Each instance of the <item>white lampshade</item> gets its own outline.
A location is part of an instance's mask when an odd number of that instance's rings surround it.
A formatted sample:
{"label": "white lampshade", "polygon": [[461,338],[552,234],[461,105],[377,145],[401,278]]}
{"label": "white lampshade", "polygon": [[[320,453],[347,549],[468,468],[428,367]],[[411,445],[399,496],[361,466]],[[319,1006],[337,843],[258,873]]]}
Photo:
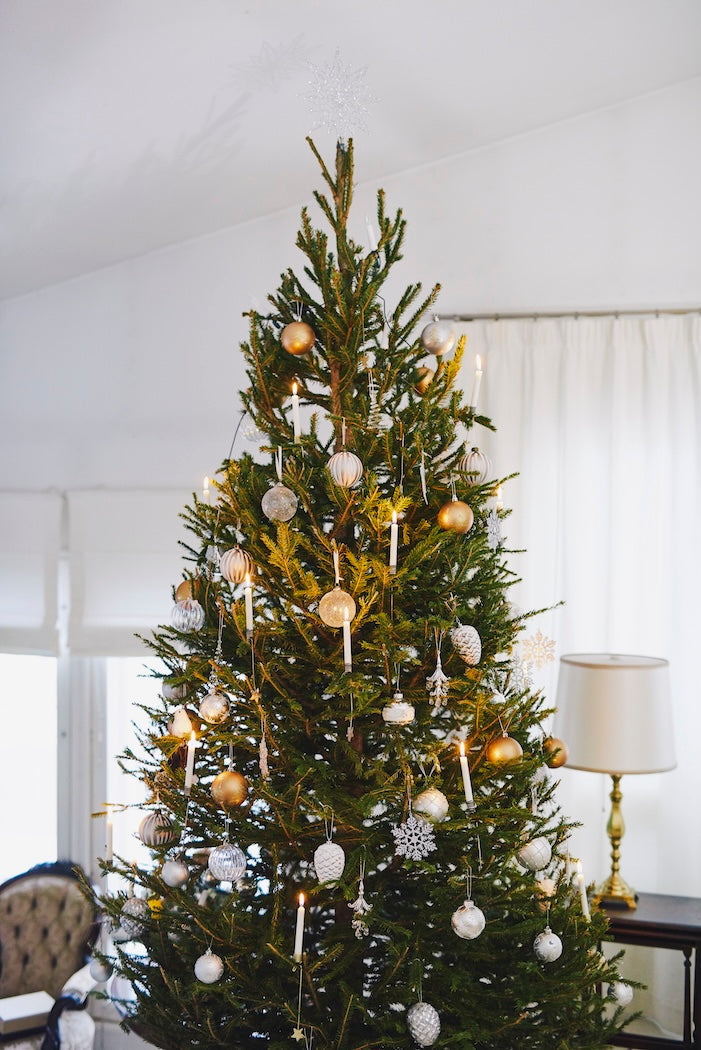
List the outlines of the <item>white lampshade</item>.
{"label": "white lampshade", "polygon": [[669,661],[650,657],[608,654],[575,654],[561,656],[553,735],[565,741],[569,752],[567,767],[614,774],[651,773],[669,770],[676,765],[669,683]]}

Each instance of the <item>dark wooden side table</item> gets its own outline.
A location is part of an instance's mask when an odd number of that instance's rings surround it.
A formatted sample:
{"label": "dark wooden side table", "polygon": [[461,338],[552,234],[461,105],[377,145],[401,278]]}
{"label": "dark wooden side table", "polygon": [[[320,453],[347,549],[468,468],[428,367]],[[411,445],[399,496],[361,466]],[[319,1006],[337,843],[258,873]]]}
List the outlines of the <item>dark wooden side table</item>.
{"label": "dark wooden side table", "polygon": [[[701,899],[640,893],[637,909],[602,906],[610,922],[610,938],[617,943],[680,950],[684,956],[684,1001],[683,1040],[678,1040],[623,1032],[613,1040],[615,1045],[640,1048],[644,1050],[681,1047],[701,1050],[701,967],[699,963],[699,950],[701,946]],[[692,952],[694,957],[692,982]]]}

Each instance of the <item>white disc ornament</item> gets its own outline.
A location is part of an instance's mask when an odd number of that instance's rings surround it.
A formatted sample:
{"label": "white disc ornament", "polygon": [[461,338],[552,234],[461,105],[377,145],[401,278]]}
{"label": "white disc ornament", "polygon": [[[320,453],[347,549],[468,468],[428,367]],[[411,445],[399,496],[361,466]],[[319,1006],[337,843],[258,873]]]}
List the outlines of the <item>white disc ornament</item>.
{"label": "white disc ornament", "polygon": [[104,983],[112,976],[114,968],[110,963],[96,957],[91,960],[89,967],[90,976],[98,983]]}
{"label": "white disc ornament", "polygon": [[634,995],[634,990],[628,983],[618,981],[613,983],[609,986],[608,993],[615,1003],[620,1006],[627,1006],[632,1002]]}
{"label": "white disc ornament", "polygon": [[227,882],[236,882],[245,874],[246,866],[246,857],[242,850],[235,844],[226,841],[221,845],[213,848],[210,853],[208,861],[208,869],[217,880]]}
{"label": "white disc ornament", "polygon": [[415,1042],[420,1046],[430,1046],[434,1044],[440,1033],[440,1016],[433,1006],[424,1002],[417,1002],[408,1009],[406,1017],[408,1030]]}
{"label": "white disc ornament", "polygon": [[327,464],[327,468],[336,484],[345,488],[352,488],[359,482],[363,474],[363,464],[359,457],[346,449],[342,450],[332,455]]}
{"label": "white disc ornament", "polygon": [[385,706],[382,711],[382,718],[386,723],[401,726],[409,724],[414,720],[415,714],[415,710],[414,706],[404,700],[403,694],[397,691],[394,695],[391,703]]}
{"label": "white disc ornament", "polygon": [[295,493],[279,481],[264,494],[260,504],[265,515],[272,521],[285,522],[290,520],[296,512],[298,507],[298,499]]}
{"label": "white disc ornament", "polygon": [[176,630],[183,631],[197,631],[201,629],[205,621],[205,613],[203,608],[196,599],[190,598],[176,602],[171,613],[171,624]]}
{"label": "white disc ornament", "polygon": [[427,817],[432,820],[441,821],[447,817],[449,809],[449,803],[447,797],[438,789],[434,787],[430,787],[423,791],[412,802],[413,810]]}
{"label": "white disc ornament", "polygon": [[337,881],[343,873],[346,859],[344,850],[339,844],[327,840],[316,849],[314,855],[314,866],[317,877],[321,883]]}
{"label": "white disc ornament", "polygon": [[324,594],[319,602],[318,611],[320,617],[326,625],[335,628],[342,628],[346,619],[351,622],[356,614],[356,604],[352,596],[337,584],[332,590]]}
{"label": "white disc ornament", "polygon": [[139,826],[138,835],[144,845],[150,848],[162,848],[171,844],[177,840],[178,835],[169,816],[160,810],[156,810],[143,818]]}
{"label": "white disc ornament", "polygon": [[131,939],[138,937],[144,932],[146,920],[150,917],[150,910],[148,904],[144,899],[132,896],[126,900],[121,910],[120,925],[122,929],[127,935]]}
{"label": "white disc ornament", "polygon": [[453,349],[456,341],[456,332],[454,327],[449,323],[436,319],[423,328],[421,334],[421,343],[426,351],[440,357]]}
{"label": "white disc ornament", "polygon": [[219,724],[225,721],[229,714],[229,700],[226,694],[220,692],[216,689],[211,689],[203,698],[199,706],[199,713],[203,720],[209,724],[214,725]]}
{"label": "white disc ornament", "polygon": [[557,934],[553,933],[549,926],[535,938],[533,947],[535,954],[539,961],[547,963],[555,961],[559,958],[562,953],[563,948],[561,940]]}
{"label": "white disc ornament", "polygon": [[472,900],[466,900],[463,905],[454,912],[451,919],[451,925],[454,932],[462,939],[476,939],[484,929],[486,920],[482,911],[476,906]]}
{"label": "white disc ornament", "polygon": [[552,850],[549,842],[545,837],[539,836],[525,843],[519,850],[516,857],[523,866],[531,871],[536,872],[541,871],[547,867],[552,857]]}
{"label": "white disc ornament", "polygon": [[490,458],[476,447],[474,447],[468,452],[457,462],[457,470],[461,473],[467,475],[469,482],[473,484],[482,484],[488,480],[492,473],[492,464]]}
{"label": "white disc ornament", "polygon": [[481,639],[476,629],[469,625],[458,624],[449,631],[450,639],[454,649],[468,666],[477,666],[481,658]]}
{"label": "white disc ornament", "polygon": [[231,583],[238,584],[244,583],[247,575],[252,578],[254,571],[253,562],[249,554],[237,545],[224,553],[221,557],[219,565],[221,572],[225,579]]}
{"label": "white disc ornament", "polygon": [[199,981],[206,984],[210,984],[214,983],[220,979],[224,971],[224,965],[220,957],[208,949],[205,954],[199,957],[194,964],[194,971],[195,975]]}
{"label": "white disc ornament", "polygon": [[166,885],[172,888],[180,888],[186,883],[189,877],[189,870],[186,864],[182,860],[176,859],[169,859],[163,865],[161,871],[161,878]]}

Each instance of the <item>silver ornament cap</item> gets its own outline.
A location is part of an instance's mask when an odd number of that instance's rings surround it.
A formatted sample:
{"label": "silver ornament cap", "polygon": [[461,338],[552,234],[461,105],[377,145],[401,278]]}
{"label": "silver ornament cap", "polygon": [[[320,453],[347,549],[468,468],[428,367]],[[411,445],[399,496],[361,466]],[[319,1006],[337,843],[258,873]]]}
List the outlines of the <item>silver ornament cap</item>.
{"label": "silver ornament cap", "polygon": [[417,1002],[408,1009],[406,1019],[409,1032],[416,1043],[420,1046],[430,1046],[434,1044],[440,1033],[440,1017],[435,1008],[426,1002]]}
{"label": "silver ornament cap", "polygon": [[557,934],[553,933],[549,926],[545,930],[536,937],[533,946],[536,957],[542,962],[548,963],[556,961],[562,953],[563,948],[561,940]]}
{"label": "silver ornament cap", "polygon": [[314,852],[314,865],[317,877],[321,883],[333,882],[338,880],[343,874],[346,859],[344,850],[340,845],[331,841],[325,841]]}
{"label": "silver ornament cap", "polygon": [[486,922],[484,914],[471,900],[466,900],[463,905],[454,912],[451,919],[451,925],[454,932],[462,939],[475,939],[481,934],[485,927]]}
{"label": "silver ornament cap", "polygon": [[435,787],[430,787],[422,791],[412,802],[413,810],[427,817],[432,820],[441,821],[447,817],[449,810],[449,803],[447,798],[444,793]]}

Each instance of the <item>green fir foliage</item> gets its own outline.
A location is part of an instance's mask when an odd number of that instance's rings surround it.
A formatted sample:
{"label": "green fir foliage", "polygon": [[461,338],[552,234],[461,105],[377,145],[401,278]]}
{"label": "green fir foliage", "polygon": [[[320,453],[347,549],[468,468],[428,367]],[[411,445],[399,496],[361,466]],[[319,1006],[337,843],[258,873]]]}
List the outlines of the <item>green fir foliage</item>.
{"label": "green fir foliage", "polygon": [[[513,615],[507,595],[515,579],[503,549],[488,543],[487,523],[497,478],[481,484],[458,470],[463,448],[455,433],[492,425],[466,405],[456,384],[463,346],[448,360],[434,359],[435,377],[423,395],[414,389],[425,352],[419,335],[438,293],[411,284],[392,310],[381,295],[389,271],[401,257],[406,221],[386,214],[383,191],[377,196],[378,247],[369,253],[349,237],[347,224],[353,186],[353,145],[340,143],[330,171],[311,142],[326,188],[314,195],[328,231],[316,230],[305,208],[297,243],[305,260],[302,277],[284,272],[267,313],[250,312],[248,341],[242,344],[249,382],[242,403],[265,437],[266,466],[246,455],[223,462],[212,506],[195,498],[185,517],[192,534],[185,575],[206,616],[200,631],[162,627],[148,644],[166,668],[164,694],[137,749],[120,760],[149,787],[151,809],[161,808],[173,822],[178,840],[153,849],[153,867],[140,870],[118,858],[104,869],[123,874],[150,903],[139,942],[119,944],[117,966],[138,996],[125,1024],[167,1050],[290,1047],[297,1020],[300,971],[292,959],[298,893],[308,899],[301,978],[301,1026],[317,1050],[375,1050],[412,1046],[405,1011],[421,997],[438,1011],[442,1028],[436,1046],[480,1050],[603,1048],[620,1024],[619,1011],[601,996],[618,971],[597,952],[607,921],[595,910],[590,923],[561,871],[569,825],[557,808],[557,775],[543,776],[545,699],[519,677],[513,649],[524,618]],[[408,799],[432,786],[446,794],[449,817],[433,826],[437,849],[420,861],[395,855],[392,828],[409,816]],[[334,586],[333,549],[339,552],[343,587],[357,602],[352,628],[353,670],[344,672],[342,631],[325,625],[318,612],[319,599]],[[254,639],[246,636],[243,587],[221,578],[211,557],[239,544],[253,559]],[[231,839],[246,852],[246,875],[232,887],[207,874],[207,850],[222,843],[228,816]],[[331,816],[347,861],[340,880],[320,886],[311,863]],[[300,502],[290,522],[274,523],[261,510],[261,499],[277,478],[273,453],[282,448],[282,480]],[[210,794],[211,781],[223,770],[231,746],[234,767],[250,785],[244,804],[224,812]],[[168,728],[178,705],[185,704],[199,739],[195,783],[188,803],[184,791],[186,743]],[[451,915],[465,900],[468,871],[487,926],[477,939],[462,940],[451,930]],[[559,960],[540,963],[532,944],[548,922],[537,882],[545,874],[556,880],[548,920],[564,946]],[[436,514],[451,498],[451,476],[475,517],[467,535],[441,529]],[[344,443],[361,458],[365,474],[353,489],[334,484],[326,464]],[[476,627],[482,642],[481,660],[471,668],[454,652],[447,633],[459,622]],[[229,717],[214,726],[197,717],[213,671],[229,700]],[[554,859],[539,876],[524,869],[516,857],[523,843],[540,835],[548,839]],[[316,333],[312,351],[295,357],[281,346],[281,329],[301,317]],[[443,707],[430,703],[425,680],[435,669],[437,635],[450,687]],[[523,747],[523,759],[506,767],[489,761],[489,747],[505,730]],[[407,726],[390,726],[381,715],[395,692],[398,686],[417,714]],[[197,981],[192,968],[209,947],[223,960],[224,976],[210,986]],[[358,939],[352,921],[361,864],[365,869],[368,935]],[[162,863],[181,855],[191,871],[187,885],[173,890],[161,878]],[[467,811],[456,740],[465,737],[477,809]],[[300,443],[293,442],[291,383],[298,382],[304,424]],[[397,575],[388,568],[391,511],[400,517]],[[102,905],[117,927],[129,891],[104,896]],[[267,749],[269,777],[260,772],[261,737]],[[428,504],[419,478],[424,459]]]}

